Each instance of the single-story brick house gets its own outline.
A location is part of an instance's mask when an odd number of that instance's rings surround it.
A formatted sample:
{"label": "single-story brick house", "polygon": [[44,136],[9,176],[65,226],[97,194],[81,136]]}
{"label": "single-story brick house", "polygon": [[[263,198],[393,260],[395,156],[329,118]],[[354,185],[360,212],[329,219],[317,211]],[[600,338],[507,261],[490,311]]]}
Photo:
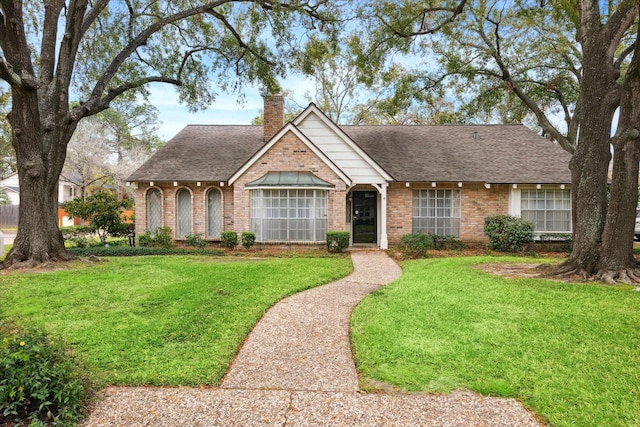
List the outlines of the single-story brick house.
{"label": "single-story brick house", "polygon": [[188,125],[127,179],[136,187],[136,234],[162,226],[170,227],[176,241],[197,232],[209,240],[217,240],[223,230],[253,231],[260,243],[324,243],[326,231],[350,231],[353,244],[374,244],[384,249],[407,233],[422,232],[456,236],[465,241],[487,240],[483,233],[484,217],[501,213],[519,215],[534,222],[537,233],[571,232],[570,155],[523,125],[345,126],[335,124],[312,103],[291,122],[284,124],[284,99],[278,95],[265,98],[265,125]]}

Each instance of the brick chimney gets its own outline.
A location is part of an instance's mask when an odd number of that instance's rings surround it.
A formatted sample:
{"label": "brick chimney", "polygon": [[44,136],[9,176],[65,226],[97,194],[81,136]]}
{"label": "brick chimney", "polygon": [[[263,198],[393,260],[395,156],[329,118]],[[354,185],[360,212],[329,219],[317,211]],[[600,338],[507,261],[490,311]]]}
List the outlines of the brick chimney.
{"label": "brick chimney", "polygon": [[284,125],[284,97],[280,94],[274,94],[264,98],[264,142],[268,141],[280,131]]}

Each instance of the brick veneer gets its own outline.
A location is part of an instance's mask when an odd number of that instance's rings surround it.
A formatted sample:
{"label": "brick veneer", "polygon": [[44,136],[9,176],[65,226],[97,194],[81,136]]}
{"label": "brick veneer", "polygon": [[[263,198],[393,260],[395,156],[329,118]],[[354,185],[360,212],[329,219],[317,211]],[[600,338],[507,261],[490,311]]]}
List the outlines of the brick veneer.
{"label": "brick veneer", "polygon": [[250,230],[250,192],[244,189],[245,185],[260,178],[270,171],[309,171],[325,181],[332,183],[335,187],[328,191],[328,231],[347,230],[347,225],[345,221],[346,197],[346,184],[317,156],[291,132],[288,132],[246,171],[233,185],[235,208],[235,220],[234,229],[239,232]]}
{"label": "brick veneer", "polygon": [[[154,188],[160,189],[162,196],[162,225],[170,227],[174,239],[177,226],[175,213],[177,192],[185,187],[192,193],[192,223],[193,233],[199,233],[206,237],[206,199],[208,191],[221,191],[222,195],[223,219],[222,218],[223,230],[232,229],[234,208],[233,199],[233,190],[225,185],[221,187],[219,183],[212,183],[202,182],[199,187],[196,182],[180,183],[177,187],[171,183],[154,183]],[[139,235],[147,230],[146,206],[146,194],[150,187],[149,183],[138,183],[138,188],[135,195],[136,208],[136,234]]]}
{"label": "brick veneer", "polygon": [[[459,189],[461,193],[461,240],[468,241],[488,241],[483,231],[485,216],[508,213],[509,186],[505,185],[493,185],[488,189],[481,184],[463,184],[461,189],[455,184],[439,184],[435,189]],[[390,245],[398,243],[402,235],[412,232],[412,192],[416,189],[433,189],[430,183],[412,183],[409,188],[403,183],[391,183],[388,190],[388,198],[387,209],[388,239]]]}

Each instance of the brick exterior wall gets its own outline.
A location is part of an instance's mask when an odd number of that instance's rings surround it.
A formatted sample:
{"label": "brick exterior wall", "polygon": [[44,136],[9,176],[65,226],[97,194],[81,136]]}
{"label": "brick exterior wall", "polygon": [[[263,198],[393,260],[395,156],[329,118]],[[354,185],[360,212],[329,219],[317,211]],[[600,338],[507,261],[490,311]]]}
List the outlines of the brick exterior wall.
{"label": "brick exterior wall", "polygon": [[[163,225],[171,228],[175,239],[176,221],[175,212],[177,192],[182,188],[188,188],[192,193],[192,218],[193,232],[206,236],[206,193],[212,189],[222,191],[223,221],[223,230],[233,230],[239,233],[250,230],[250,191],[243,189],[245,185],[261,177],[269,171],[308,171],[337,186],[328,192],[328,231],[350,231],[350,224],[346,222],[346,187],[343,181],[293,134],[288,133],[236,181],[232,187],[203,182],[200,187],[193,183],[181,183],[175,188],[172,183],[155,183],[154,187],[161,191],[163,207]],[[437,189],[459,189],[461,193],[461,240],[469,242],[484,242],[489,241],[483,232],[484,216],[508,213],[509,185],[493,185],[488,189],[480,184],[464,184],[461,189],[454,184],[438,184]],[[412,190],[417,189],[433,189],[430,183],[416,184],[406,187],[404,183],[390,183],[387,196],[387,208],[388,240],[390,245],[397,244],[403,234],[412,233]],[[136,235],[146,232],[146,193],[150,187],[148,183],[139,183],[135,196],[136,206]],[[364,186],[358,186],[355,190],[364,190]]]}
{"label": "brick exterior wall", "polygon": [[245,172],[233,185],[235,209],[235,222],[232,228],[239,233],[250,230],[250,191],[246,190],[243,186],[260,178],[270,171],[307,171],[336,186],[328,191],[328,231],[335,231],[348,230],[345,220],[346,200],[346,185],[328,166],[291,132],[288,132]]}
{"label": "brick exterior wall", "polygon": [[[460,188],[455,184],[439,184],[435,189],[459,189],[461,196],[461,241],[489,241],[483,231],[485,215],[508,214],[509,185],[493,185],[488,189],[481,184],[465,184]],[[388,239],[390,245],[397,244],[402,235],[412,232],[412,197],[414,189],[433,189],[430,183],[417,184],[413,183],[410,187],[406,187],[404,183],[390,183],[388,190],[388,204],[387,209]]]}
{"label": "brick exterior wall", "polygon": [[[174,240],[177,226],[176,221],[176,198],[179,190],[185,188],[192,193],[192,233],[199,233],[206,237],[207,225],[206,199],[208,191],[221,191],[223,212],[222,225],[223,231],[233,228],[233,214],[234,210],[233,197],[233,190],[226,186],[220,187],[219,183],[212,183],[202,182],[200,186],[195,183],[179,183],[177,187],[170,183],[154,183],[154,188],[160,189],[162,196],[162,226],[170,227]],[[139,235],[147,231],[146,204],[146,194],[150,187],[149,183],[139,183],[135,195],[135,205],[136,218],[135,233]]]}

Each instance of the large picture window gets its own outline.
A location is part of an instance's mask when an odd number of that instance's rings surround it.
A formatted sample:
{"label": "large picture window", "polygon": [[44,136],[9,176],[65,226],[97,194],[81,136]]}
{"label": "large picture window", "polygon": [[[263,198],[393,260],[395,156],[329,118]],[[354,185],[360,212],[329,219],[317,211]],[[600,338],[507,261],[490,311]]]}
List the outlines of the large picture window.
{"label": "large picture window", "polygon": [[191,192],[184,188],[177,192],[177,237],[184,237],[192,232],[192,223],[191,219],[192,215],[192,200]]}
{"label": "large picture window", "polygon": [[147,191],[146,197],[147,219],[147,230],[151,232],[162,226],[162,196],[160,190],[156,188],[152,188]]}
{"label": "large picture window", "polygon": [[314,242],[326,240],[327,224],[327,191],[316,189],[257,189],[251,191],[251,229],[256,235],[256,240],[266,242]]}
{"label": "large picture window", "polygon": [[552,232],[571,233],[571,196],[569,190],[521,190],[521,217],[525,220],[533,222],[535,232]]}
{"label": "large picture window", "polygon": [[449,235],[460,237],[460,190],[450,189],[422,189],[413,191],[412,233],[429,233],[437,235]]}
{"label": "large picture window", "polygon": [[222,230],[222,201],[221,192],[215,188],[208,191],[207,196],[207,237],[214,238],[219,238]]}

